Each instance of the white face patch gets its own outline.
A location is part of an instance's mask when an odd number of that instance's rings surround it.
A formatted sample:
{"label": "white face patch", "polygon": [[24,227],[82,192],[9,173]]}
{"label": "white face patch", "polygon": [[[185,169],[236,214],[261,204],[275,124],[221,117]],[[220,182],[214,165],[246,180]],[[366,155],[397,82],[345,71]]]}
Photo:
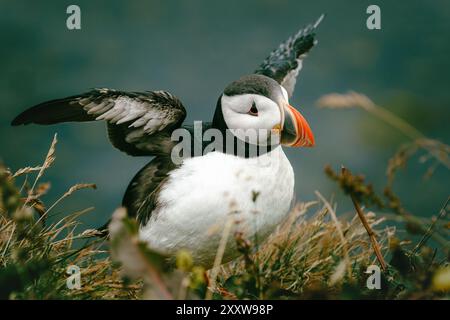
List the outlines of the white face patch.
{"label": "white face patch", "polygon": [[286,89],[282,86],[280,85],[281,90],[283,94],[283,96],[286,102],[289,103],[288,97],[288,93]]}
{"label": "white face patch", "polygon": [[[273,139],[271,130],[277,125],[281,125],[281,119],[282,119],[280,107],[272,100],[264,96],[256,94],[244,94],[232,96],[228,96],[224,94],[221,99],[222,112],[227,125],[239,139],[256,145],[264,145],[271,144],[278,139]],[[256,115],[251,112],[252,106],[256,107],[257,111]],[[272,137],[272,142],[270,141]]]}

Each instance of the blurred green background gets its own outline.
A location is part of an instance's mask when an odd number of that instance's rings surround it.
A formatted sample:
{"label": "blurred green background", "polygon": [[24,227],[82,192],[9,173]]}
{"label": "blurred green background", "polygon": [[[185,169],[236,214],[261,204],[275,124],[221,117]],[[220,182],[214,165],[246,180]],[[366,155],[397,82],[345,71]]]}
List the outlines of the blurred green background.
{"label": "blurred green background", "polygon": [[[94,1],[1,1],[0,6],[0,159],[13,170],[41,163],[55,132],[59,134],[56,162],[43,179],[52,182],[52,190],[45,199],[51,203],[75,183],[92,182],[98,184],[98,190],[81,191],[57,207],[54,212],[66,212],[93,206],[96,210],[85,218],[87,225],[101,225],[119,203],[130,179],[150,159],[130,157],[114,149],[108,142],[103,123],[65,124],[50,127],[32,126],[11,128],[10,122],[21,110],[43,101],[83,92],[94,87],[107,87],[134,91],[164,89],[176,94],[188,109],[188,122],[195,120],[211,120],[217,99],[225,85],[244,74],[251,73],[270,51],[305,24],[312,22],[322,13],[328,14],[318,31],[319,44],[312,51],[305,63],[291,104],[298,107],[308,120],[316,136],[316,148],[286,151],[295,169],[298,200],[314,200],[314,190],[318,190],[328,197],[335,193],[339,199],[338,213],[351,207],[351,203],[323,173],[323,167],[329,163],[336,169],[342,163],[356,173],[362,171],[380,192],[386,181],[385,171],[387,160],[407,138],[360,110],[319,110],[314,103],[323,94],[353,90],[367,94],[376,102],[405,119],[428,136],[449,143],[450,64],[449,60],[450,2],[446,0],[422,1],[375,1],[381,7],[382,29],[371,31],[366,28],[366,8],[373,1],[286,1]],[[421,179],[427,168],[415,158],[398,177],[394,188],[404,200],[406,208],[419,215],[428,216],[437,213],[448,195],[450,173],[441,166],[430,180]],[[71,31],[66,28],[66,7],[74,3],[81,7],[82,30]]]}

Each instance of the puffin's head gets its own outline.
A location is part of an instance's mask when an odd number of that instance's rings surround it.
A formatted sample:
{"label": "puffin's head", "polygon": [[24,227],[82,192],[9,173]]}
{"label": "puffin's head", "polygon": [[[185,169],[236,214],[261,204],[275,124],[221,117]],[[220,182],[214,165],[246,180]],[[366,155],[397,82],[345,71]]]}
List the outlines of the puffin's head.
{"label": "puffin's head", "polygon": [[[300,113],[288,103],[288,96],[286,90],[274,80],[266,76],[254,74],[242,77],[238,80],[231,83],[225,89],[219,100],[214,121],[217,122],[219,117],[225,123],[222,125],[231,130],[236,137],[248,143],[256,145],[272,145],[278,143],[289,146],[296,147],[310,147],[314,145],[314,137],[308,123]],[[246,134],[250,131],[257,134]]]}

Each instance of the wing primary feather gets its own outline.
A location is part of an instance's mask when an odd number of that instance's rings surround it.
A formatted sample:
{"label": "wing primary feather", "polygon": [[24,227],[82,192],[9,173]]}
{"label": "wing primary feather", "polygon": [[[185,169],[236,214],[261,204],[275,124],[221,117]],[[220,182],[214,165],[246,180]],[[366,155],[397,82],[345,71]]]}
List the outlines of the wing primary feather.
{"label": "wing primary feather", "polygon": [[109,136],[113,145],[120,150],[134,156],[149,155],[160,155],[169,152],[172,145],[170,138],[172,131],[181,125],[186,116],[186,111],[180,100],[166,91],[130,92],[101,88],[103,89],[95,89],[83,94],[45,102],[32,107],[18,115],[11,124],[15,126],[33,123],[46,125],[64,122],[106,120],[108,127]]}
{"label": "wing primary feather", "polygon": [[254,73],[266,75],[267,76],[275,80],[287,90],[289,96],[292,96],[294,89],[297,77],[302,66],[302,61],[313,46],[317,44],[317,40],[315,38],[315,31],[326,15],[322,14],[315,22],[301,29],[293,36],[289,37],[286,41],[279,45],[278,49],[274,49]]}
{"label": "wing primary feather", "polygon": [[80,121],[80,122],[93,120],[92,116],[88,115],[84,110],[77,105],[71,104],[72,97],[68,97],[70,98],[58,99],[46,102],[34,106],[20,114],[10,123],[14,126],[30,124],[31,123],[47,125],[70,121]]}

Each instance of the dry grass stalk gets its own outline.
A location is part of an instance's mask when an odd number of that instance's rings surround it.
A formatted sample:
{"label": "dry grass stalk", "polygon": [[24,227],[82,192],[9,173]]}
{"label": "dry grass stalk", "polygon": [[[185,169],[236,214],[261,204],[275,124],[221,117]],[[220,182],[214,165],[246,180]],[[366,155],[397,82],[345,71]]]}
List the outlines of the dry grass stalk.
{"label": "dry grass stalk", "polygon": [[322,96],[317,102],[317,106],[324,108],[338,109],[347,108],[352,108],[356,107],[367,111],[375,115],[399,130],[413,140],[424,138],[424,135],[414,127],[394,114],[383,108],[377,105],[369,98],[365,95],[351,91],[346,94],[340,94],[334,93]]}
{"label": "dry grass stalk", "polygon": [[[427,229],[423,226],[418,218],[405,210],[401,204],[399,198],[393,193],[392,186],[396,171],[400,168],[404,167],[409,159],[420,149],[424,150],[426,154],[420,158],[423,163],[430,158],[435,161],[427,170],[425,177],[429,177],[435,171],[436,167],[440,164],[450,170],[450,146],[437,140],[431,139],[427,137],[421,132],[407,122],[386,109],[377,105],[369,98],[362,94],[354,92],[350,92],[346,94],[340,94],[334,93],[322,96],[317,102],[319,107],[337,109],[357,107],[362,109],[368,112],[387,123],[413,141],[401,147],[399,150],[389,161],[386,172],[388,179],[387,187],[385,189],[385,195],[388,199],[388,204],[408,225],[413,226],[423,235],[427,235]],[[449,241],[437,233],[431,233],[431,237],[437,242],[445,248],[449,248]]]}
{"label": "dry grass stalk", "polygon": [[72,195],[75,192],[79,190],[86,189],[96,189],[96,185],[94,184],[88,184],[82,183],[84,184],[77,184],[69,188],[70,189],[66,192],[49,207],[46,211],[44,215],[48,215],[49,211],[50,211],[63,200],[68,197]]}
{"label": "dry grass stalk", "polygon": [[[40,197],[50,189],[50,183],[38,183],[47,168],[51,166],[55,159],[55,151],[57,139],[55,134],[43,165],[38,167],[28,167],[20,169],[13,174],[0,164],[0,281],[5,279],[1,277],[3,270],[18,270],[14,280],[17,284],[28,280],[28,272],[23,276],[20,270],[32,269],[39,277],[16,292],[11,293],[13,298],[22,299],[79,299],[83,298],[96,299],[138,298],[137,294],[142,286],[138,284],[124,286],[119,270],[113,266],[109,258],[99,258],[98,254],[105,252],[97,249],[104,245],[100,239],[91,240],[94,234],[90,232],[77,233],[74,229],[80,225],[79,217],[89,212],[92,208],[67,214],[58,221],[47,226],[38,223],[32,208],[39,212],[43,207]],[[78,290],[67,290],[66,283],[66,267],[71,264],[77,264],[82,270],[82,288]],[[31,189],[27,192],[24,199],[22,193],[27,182],[28,173],[39,171]],[[79,184],[73,186],[63,195],[63,199],[84,188],[95,188],[93,184]],[[19,190],[14,182],[14,178],[25,175],[25,180]],[[89,239],[80,249],[74,248],[74,240]],[[14,275],[8,275],[9,280]],[[0,289],[0,295],[5,292]]]}
{"label": "dry grass stalk", "polygon": [[51,166],[55,159],[55,153],[57,141],[57,134],[55,133],[51,144],[43,164],[40,168],[40,169],[36,178],[30,190],[29,190],[27,198],[24,203],[23,207],[25,207],[32,198],[34,190],[36,186],[38,181],[42,176],[44,174],[45,170]]}
{"label": "dry grass stalk", "polygon": [[[340,269],[339,264],[348,259],[351,265],[367,265],[372,264],[372,254],[370,240],[367,239],[366,232],[357,217],[349,221],[340,219],[337,224],[332,220],[327,222],[328,208],[323,203],[319,206],[317,202],[297,205],[283,224],[263,243],[258,247],[258,251],[252,254],[250,258],[254,261],[258,261],[263,289],[273,287],[274,283],[282,289],[298,295],[315,287],[319,284],[326,286],[328,290],[338,290],[339,283],[343,281],[343,277],[335,275],[336,279],[332,279],[333,275]],[[218,276],[219,284],[223,286],[223,279],[241,275],[246,272],[244,260],[240,259],[222,266]],[[375,214],[368,216],[368,223],[372,225],[379,223],[381,219],[375,220]],[[387,238],[388,233],[392,233],[391,228],[381,231],[382,238]],[[356,278],[360,276],[357,269],[351,268],[352,278]],[[334,205],[328,201],[332,209]],[[338,232],[338,224],[342,232]],[[346,243],[346,251],[342,243]],[[333,280],[333,286],[329,286]],[[344,241],[341,239],[344,234]],[[310,212],[315,208],[315,212]]]}
{"label": "dry grass stalk", "polygon": [[387,123],[401,132],[410,139],[418,146],[426,151],[436,159],[440,163],[449,169],[450,169],[450,160],[449,156],[450,150],[450,146],[436,140],[428,138],[413,126],[404,120],[388,110],[377,105],[369,98],[362,94],[351,91],[346,94],[340,94],[334,93],[322,96],[317,102],[317,106],[324,108],[338,109],[358,107],[368,112]]}
{"label": "dry grass stalk", "polygon": [[219,272],[223,257],[233,224],[234,224],[234,219],[230,215],[225,224],[217,251],[213,266],[211,270],[209,279],[210,281],[209,285],[210,287],[206,295],[205,300],[211,300],[213,293],[216,289],[216,282],[217,276]]}
{"label": "dry grass stalk", "polygon": [[432,235],[434,229],[436,225],[439,220],[444,220],[447,215],[448,212],[447,207],[450,200],[450,197],[448,197],[445,203],[441,209],[436,219],[433,220],[427,231],[423,236],[419,242],[415,247],[412,252],[413,255],[417,253],[421,247],[425,244]]}
{"label": "dry grass stalk", "polygon": [[[351,269],[347,243],[343,232],[341,228],[340,223],[336,215],[335,211],[327,200],[317,191],[315,191],[316,196],[321,200],[327,209],[327,210],[332,218],[332,219],[336,226],[336,229],[339,235],[342,245],[344,253],[344,258],[345,268],[347,269],[348,277],[351,278]],[[334,279],[333,282],[335,282]]]}
{"label": "dry grass stalk", "polygon": [[145,283],[143,297],[146,299],[163,299],[172,300],[173,296],[162,276],[161,265],[163,257],[154,251],[147,248],[145,244],[139,241],[137,233],[137,226],[134,224],[130,225],[127,216],[126,208],[119,208],[114,212],[109,228],[111,243],[111,254],[113,259],[122,265],[123,274],[133,279],[140,278],[144,279]]}
{"label": "dry grass stalk", "polygon": [[26,174],[42,170],[42,166],[31,167],[27,166],[29,167],[22,168],[16,171],[12,176],[12,178],[15,178],[24,174]]}
{"label": "dry grass stalk", "polygon": [[[350,193],[350,196],[358,216],[362,223],[371,241],[372,245],[374,251],[378,261],[382,267],[383,271],[387,271],[387,266],[383,256],[381,252],[381,249],[376,238],[376,235],[367,221],[367,220],[354,194]],[[344,167],[342,167],[342,175],[350,174],[349,170]]]}
{"label": "dry grass stalk", "polygon": [[40,215],[39,219],[35,221],[35,226],[39,224],[42,221],[46,222],[45,221],[48,216],[49,212],[63,200],[68,197],[72,195],[76,191],[88,188],[92,189],[96,189],[96,185],[94,184],[77,184],[69,188],[69,190],[65,193],[58,199],[46,210]]}
{"label": "dry grass stalk", "polygon": [[0,258],[1,261],[3,261],[3,263],[6,267],[6,261],[5,256],[10,244],[16,228],[16,225],[11,223],[12,227],[10,231],[9,230],[10,234],[7,241],[5,246],[4,247],[2,254]]}

